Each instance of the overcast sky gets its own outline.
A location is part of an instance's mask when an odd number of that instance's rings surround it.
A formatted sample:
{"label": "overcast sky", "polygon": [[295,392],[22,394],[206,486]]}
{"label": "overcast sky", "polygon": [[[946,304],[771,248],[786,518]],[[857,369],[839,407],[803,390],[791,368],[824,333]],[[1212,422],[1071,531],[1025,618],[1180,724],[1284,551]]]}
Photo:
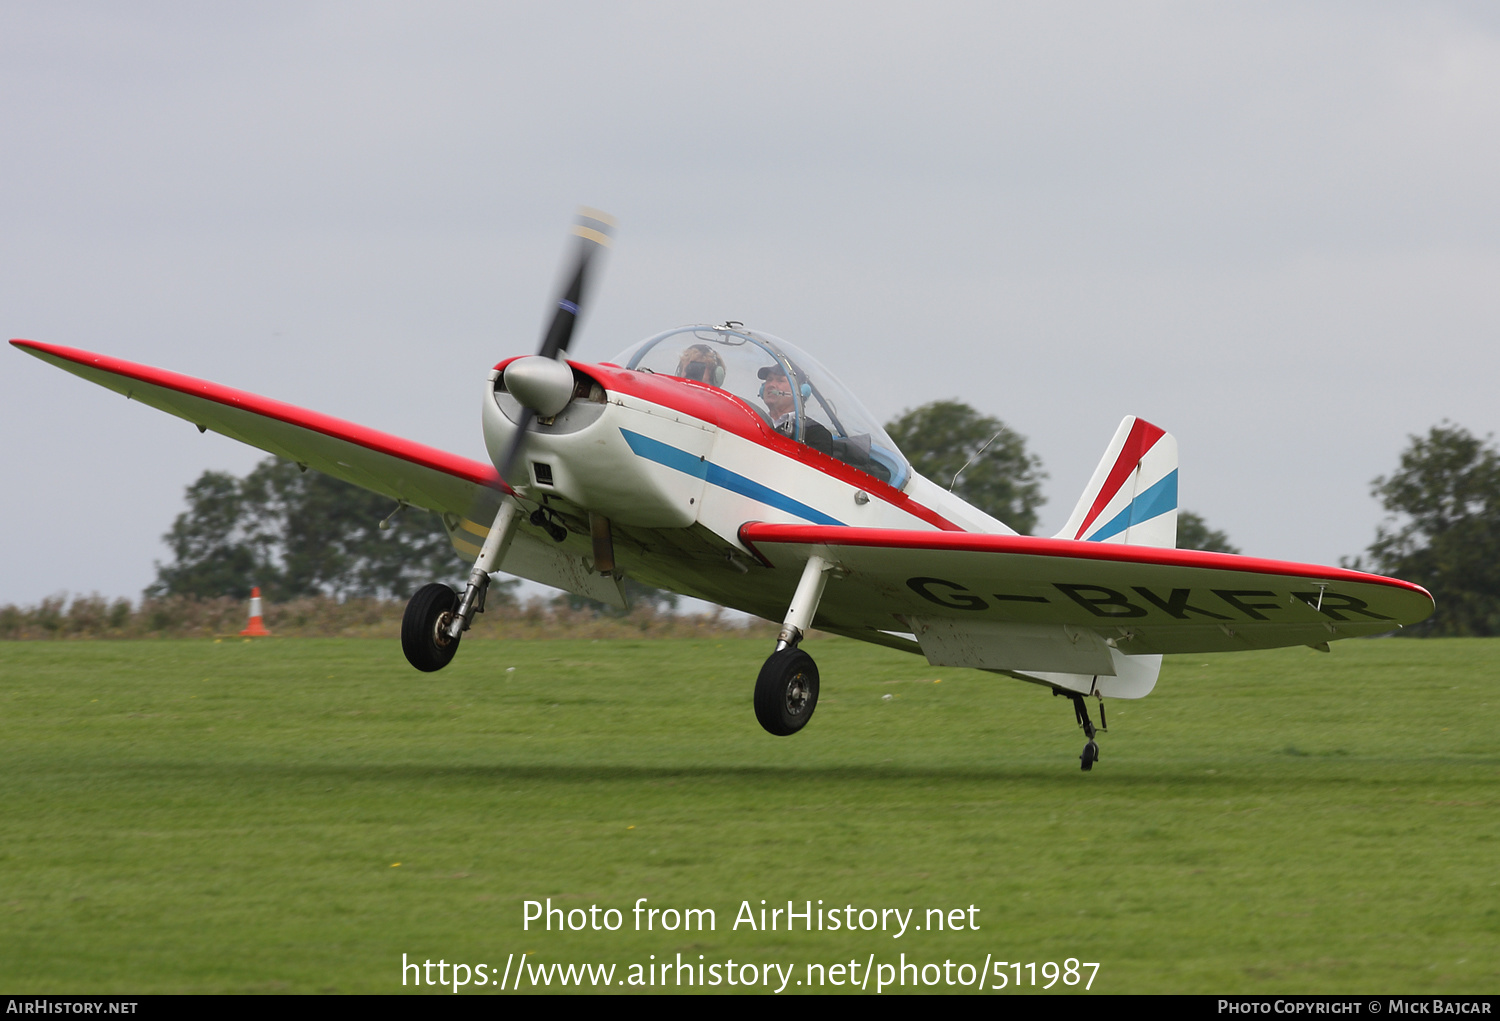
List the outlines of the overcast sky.
{"label": "overcast sky", "polygon": [[[573,354],[598,361],[669,325],[736,318],[810,350],[884,419],[932,399],[957,397],[1019,430],[1050,472],[1041,531],[1059,528],[1122,416],[1136,413],[1175,433],[1181,448],[1181,499],[1250,554],[1330,564],[1364,549],[1382,517],[1369,481],[1393,470],[1407,439],[1446,418],[1482,435],[1500,428],[1500,9],[1488,4],[918,4],[2,3],[0,7],[0,333],[98,351],[231,384],[482,459],[479,400],[488,366],[536,345],[573,208],[592,204],[619,217],[618,239]],[[105,391],[6,347],[0,364],[1,602],[33,603],[56,592],[136,596],[152,579],[185,486],[207,468],[245,472],[262,454]]]}

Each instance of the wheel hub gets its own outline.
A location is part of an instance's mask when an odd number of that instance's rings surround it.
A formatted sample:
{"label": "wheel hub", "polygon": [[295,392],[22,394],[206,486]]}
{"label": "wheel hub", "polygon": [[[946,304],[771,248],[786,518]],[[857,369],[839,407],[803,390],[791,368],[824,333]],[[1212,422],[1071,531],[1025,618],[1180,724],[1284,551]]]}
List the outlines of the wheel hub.
{"label": "wheel hub", "polygon": [[790,715],[798,716],[806,709],[809,699],[809,691],[802,674],[797,674],[786,687],[785,698],[786,709]]}
{"label": "wheel hub", "polygon": [[447,647],[453,640],[448,633],[448,629],[454,618],[454,613],[450,611],[445,611],[438,615],[434,625],[433,638],[435,644],[441,648]]}

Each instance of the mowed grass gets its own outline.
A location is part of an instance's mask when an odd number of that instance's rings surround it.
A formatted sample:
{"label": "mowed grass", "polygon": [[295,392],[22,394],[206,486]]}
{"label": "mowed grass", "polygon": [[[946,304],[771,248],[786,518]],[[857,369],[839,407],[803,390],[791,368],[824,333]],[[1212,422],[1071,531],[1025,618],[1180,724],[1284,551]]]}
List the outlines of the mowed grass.
{"label": "mowed grass", "polygon": [[[1169,659],[1155,694],[1141,702],[1110,702],[1100,765],[1083,775],[1071,705],[1040,688],[835,638],[807,644],[824,676],[818,715],[801,735],[773,739],[755,724],[749,695],[767,643],[741,640],[468,642],[451,668],[432,676],[411,671],[392,641],[280,640],[6,643],[0,650],[0,989],[10,992],[401,992],[401,956],[502,967],[511,953],[547,963],[667,961],[783,963],[890,962],[1099,961],[1094,992],[1495,992],[1500,986],[1499,641],[1344,641],[1328,656],[1307,649]],[[732,927],[740,902],[867,908],[977,908],[978,931],[768,932]],[[523,901],[550,899],[561,908],[622,908],[619,932],[522,930]],[[714,908],[715,931],[634,931],[629,908],[642,896],[655,908]]]}

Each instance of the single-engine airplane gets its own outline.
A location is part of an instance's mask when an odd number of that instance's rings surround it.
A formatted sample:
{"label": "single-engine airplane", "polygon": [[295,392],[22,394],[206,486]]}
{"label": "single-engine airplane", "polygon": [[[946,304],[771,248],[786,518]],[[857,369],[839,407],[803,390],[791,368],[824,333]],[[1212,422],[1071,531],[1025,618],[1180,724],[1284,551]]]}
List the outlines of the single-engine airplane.
{"label": "single-engine airplane", "polygon": [[596,252],[608,243],[613,222],[585,209],[574,228],[577,249],[539,352],[506,359],[489,371],[483,390],[482,427],[490,463],[479,462],[246,392],[89,352],[24,340],[10,343],[76,375],[209,429],[440,516],[456,550],[473,564],[463,593],[432,583],[412,595],[402,622],[402,649],[414,668],[434,672],[451,662],[497,570],[623,607],[624,576],[783,623],[753,688],[756,719],[773,736],[798,733],[815,713],[821,678],[812,657],[799,645],[810,627],[923,655],[933,664],[973,667],[1036,683],[1070,699],[1087,741],[1079,762],[1087,772],[1099,754],[1085,698],[1109,698],[1139,699],[1153,690],[1164,654],[1307,645],[1327,652],[1329,640],[1388,632],[1426,618],[1434,610],[1430,593],[1407,582],[1343,569],[1176,549],[1177,453],[1174,437],[1139,417],[1123,420],[1063,530],[1055,538],[1026,537],[915,472],[880,425],[826,369],[794,345],[736,322],[678,327],[634,344],[606,363],[565,360]]}

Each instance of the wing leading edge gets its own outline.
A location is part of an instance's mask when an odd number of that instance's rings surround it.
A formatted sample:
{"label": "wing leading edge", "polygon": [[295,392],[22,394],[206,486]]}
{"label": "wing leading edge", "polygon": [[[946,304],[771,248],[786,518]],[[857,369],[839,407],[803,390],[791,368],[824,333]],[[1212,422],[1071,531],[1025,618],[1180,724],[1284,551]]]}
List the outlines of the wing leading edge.
{"label": "wing leading edge", "polygon": [[740,528],[739,539],[770,566],[796,568],[814,551],[837,564],[814,623],[845,634],[908,631],[932,661],[1014,671],[1059,671],[1074,675],[1121,676],[1121,660],[1167,653],[1213,652],[1301,645],[1320,647],[1334,639],[1389,632],[1424,620],[1434,609],[1432,597],[1420,585],[1338,568],[1194,551],[1020,536],[750,523]]}
{"label": "wing leading edge", "polygon": [[11,340],[12,345],[40,359],[143,404],[362,487],[437,513],[487,520],[501,495],[510,491],[493,466],[283,402],[173,372],[76,349],[24,340]]}
{"label": "wing leading edge", "polygon": [[[440,514],[456,552],[468,559],[476,553],[502,498],[514,494],[493,466],[283,402],[173,372],[76,349],[24,340],[11,340],[14,347],[83,378],[189,422],[375,492]],[[617,581],[590,575],[583,557],[523,527],[518,531],[503,566],[506,572],[623,607],[625,603]]]}

